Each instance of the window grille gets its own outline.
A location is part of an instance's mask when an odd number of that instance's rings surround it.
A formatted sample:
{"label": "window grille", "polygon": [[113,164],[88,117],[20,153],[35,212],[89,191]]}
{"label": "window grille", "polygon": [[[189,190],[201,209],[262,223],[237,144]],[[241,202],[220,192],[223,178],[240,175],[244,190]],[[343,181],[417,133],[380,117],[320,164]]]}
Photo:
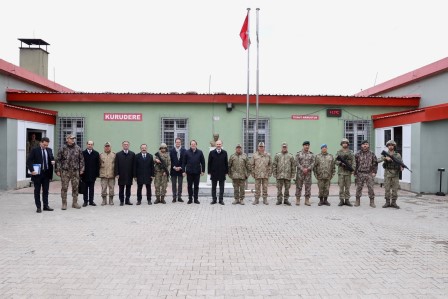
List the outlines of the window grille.
{"label": "window grille", "polygon": [[185,148],[189,148],[188,129],[188,118],[161,118],[161,142],[166,143],[169,149],[175,146],[175,138],[181,138],[182,144]]}
{"label": "window grille", "polygon": [[59,129],[58,144],[60,148],[65,144],[66,140],[66,136],[69,134],[73,134],[76,138],[76,144],[82,148],[83,148],[85,141],[85,117],[58,117]]}
{"label": "window grille", "polygon": [[270,151],[270,126],[269,119],[259,119],[258,124],[258,140],[256,140],[255,123],[256,119],[249,119],[248,141],[246,141],[246,119],[243,119],[243,134],[244,152],[250,156],[257,150],[259,142],[265,142],[265,151],[268,152]]}
{"label": "window grille", "polygon": [[350,143],[349,148],[355,152],[361,149],[361,144],[363,140],[367,140],[370,144],[370,133],[372,124],[370,120],[358,120],[354,121],[350,120],[344,120],[344,136],[348,139]]}

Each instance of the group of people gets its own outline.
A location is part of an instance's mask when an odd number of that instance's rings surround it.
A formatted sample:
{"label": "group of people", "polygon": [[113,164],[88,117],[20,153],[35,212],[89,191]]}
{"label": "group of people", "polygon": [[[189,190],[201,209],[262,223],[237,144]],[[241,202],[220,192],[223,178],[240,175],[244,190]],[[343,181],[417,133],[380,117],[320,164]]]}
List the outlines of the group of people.
{"label": "group of people", "polygon": [[[200,204],[198,198],[200,177],[205,174],[205,160],[203,152],[197,148],[197,142],[193,139],[188,150],[183,147],[181,139],[177,137],[174,147],[169,150],[164,142],[154,156],[147,152],[147,144],[140,145],[140,152],[136,154],[129,149],[130,144],[127,140],[122,142],[122,150],[117,153],[112,152],[110,143],[106,142],[102,153],[94,151],[94,141],[88,141],[84,151],[76,144],[74,135],[68,134],[66,138],[66,144],[60,148],[56,158],[48,145],[50,140],[46,137],[42,138],[39,146],[30,151],[27,160],[27,167],[31,174],[34,185],[34,196],[38,214],[42,212],[40,193],[42,188],[43,211],[52,211],[48,204],[48,195],[49,183],[53,176],[53,170],[61,179],[62,210],[67,210],[67,192],[70,181],[72,186],[72,208],[82,208],[78,203],[78,187],[81,179],[86,188],[83,195],[83,207],[97,205],[94,201],[94,187],[97,177],[101,180],[102,205],[113,205],[115,180],[118,180],[120,205],[133,205],[130,199],[133,181],[137,182],[137,205],[142,205],[142,188],[146,187],[146,198],[148,205],[152,205],[152,196],[151,185],[154,180],[155,194],[154,204],[166,204],[166,190],[171,177],[173,202],[183,202],[182,195],[183,178],[187,177],[188,195],[188,204]],[[296,187],[296,206],[300,204],[304,186],[304,204],[310,206],[312,175],[313,171],[317,180],[319,205],[331,205],[328,201],[330,182],[338,170],[339,206],[352,206],[350,199],[350,188],[353,174],[355,176],[356,192],[356,200],[354,206],[359,206],[364,184],[367,185],[371,208],[375,208],[373,185],[379,163],[383,162],[385,170],[385,203],[382,208],[392,207],[399,208],[396,203],[399,184],[399,174],[403,169],[396,161],[401,161],[401,156],[395,151],[396,143],[392,140],[387,142],[389,156],[377,158],[370,150],[368,141],[364,140],[359,151],[355,154],[349,148],[349,140],[344,138],[340,142],[341,147],[334,156],[328,152],[328,145],[322,144],[320,153],[315,155],[310,150],[310,141],[304,141],[302,149],[295,156],[289,152],[287,143],[282,143],[280,152],[272,159],[270,154],[265,151],[265,144],[261,141],[251,159],[243,152],[241,144],[237,144],[234,153],[229,157],[223,146],[222,141],[218,139],[213,142],[214,149],[209,152],[207,170],[212,184],[211,193],[212,199],[211,204],[224,204],[224,184],[227,176],[232,180],[234,191],[234,204],[244,205],[246,180],[252,175],[255,180],[255,196],[253,204],[258,205],[261,198],[264,204],[268,205],[268,182],[271,175],[276,179],[277,193],[277,205],[291,205],[289,190],[294,179]],[[395,157],[396,162],[389,157]]]}

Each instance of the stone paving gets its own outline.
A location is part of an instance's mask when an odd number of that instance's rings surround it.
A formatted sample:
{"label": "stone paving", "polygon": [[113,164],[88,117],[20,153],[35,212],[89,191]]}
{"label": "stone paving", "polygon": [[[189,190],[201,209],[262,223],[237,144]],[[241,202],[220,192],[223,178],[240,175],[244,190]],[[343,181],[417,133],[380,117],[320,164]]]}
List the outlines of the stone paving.
{"label": "stone paving", "polygon": [[[385,191],[376,185],[377,209],[368,207],[368,198],[363,196],[361,207],[337,207],[337,186],[331,186],[331,207],[318,207],[314,196],[312,206],[275,206],[275,186],[269,186],[270,205],[252,206],[253,194],[247,194],[247,205],[234,207],[227,198],[225,206],[210,205],[210,197],[201,197],[201,205],[169,202],[165,205],[117,206],[100,206],[60,211],[59,182],[52,182],[50,205],[55,211],[36,214],[31,188],[0,193],[0,298],[269,298],[448,298],[448,197],[420,196],[400,190],[400,210],[380,208],[384,201],[379,197]],[[100,196],[96,194],[96,203],[100,202]],[[318,190],[313,184],[313,195]]]}

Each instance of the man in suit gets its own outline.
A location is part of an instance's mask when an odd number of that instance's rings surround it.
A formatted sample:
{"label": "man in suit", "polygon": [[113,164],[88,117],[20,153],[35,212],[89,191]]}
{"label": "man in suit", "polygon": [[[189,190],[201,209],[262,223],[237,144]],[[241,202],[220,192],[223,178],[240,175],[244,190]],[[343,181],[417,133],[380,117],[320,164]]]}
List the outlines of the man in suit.
{"label": "man in suit", "polygon": [[189,201],[186,203],[191,204],[194,198],[194,203],[199,204],[201,203],[198,200],[199,186],[200,176],[204,175],[205,169],[205,159],[202,151],[197,148],[197,143],[194,139],[190,143],[190,149],[186,151],[184,158],[182,161],[182,166],[183,176],[187,176],[188,192]]}
{"label": "man in suit", "polygon": [[209,153],[208,162],[208,173],[210,177],[212,184],[212,200],[211,204],[217,204],[217,197],[216,190],[217,184],[219,181],[219,204],[224,205],[223,197],[224,193],[224,185],[226,177],[228,173],[228,159],[227,152],[222,149],[222,141],[218,139],[215,143],[216,148]]}
{"label": "man in suit", "polygon": [[175,143],[175,147],[172,148],[169,153],[171,162],[171,168],[170,172],[172,184],[172,190],[173,198],[172,202],[177,202],[175,201],[183,202],[182,197],[181,199],[182,193],[183,178],[182,171],[182,160],[185,154],[186,150],[185,148],[181,146],[181,139],[176,137]]}
{"label": "man in suit", "polygon": [[[131,187],[133,182],[135,153],[129,150],[130,143],[127,141],[122,141],[122,148],[124,149],[116,154],[115,163],[115,174],[118,179],[119,191],[120,206],[126,205],[132,205],[131,201],[130,203]],[[125,188],[126,190],[126,198],[125,195]]]}
{"label": "man in suit", "polygon": [[[35,148],[31,149],[30,153],[27,159],[27,167],[30,172],[32,176],[32,180],[34,184],[34,193],[35,203],[37,208],[36,213],[42,213],[40,195],[41,187],[43,191],[42,197],[43,205],[43,211],[53,211],[53,209],[49,207],[48,201],[49,187],[50,180],[53,178],[53,166],[55,162],[53,154],[52,149],[47,147],[50,141],[48,137],[43,137],[40,143],[40,146]],[[33,164],[40,164],[40,171],[35,171]]]}
{"label": "man in suit", "polygon": [[154,177],[154,163],[153,156],[147,152],[147,145],[143,143],[140,147],[141,153],[136,154],[134,162],[134,177],[137,183],[137,205],[141,205],[142,195],[142,189],[144,184],[146,188],[146,193],[148,205],[152,205],[151,198],[152,194],[151,189],[151,183]]}
{"label": "man in suit", "polygon": [[83,195],[83,201],[84,199],[83,207],[86,207],[88,204],[92,206],[97,206],[94,202],[94,187],[96,179],[99,175],[100,160],[99,159],[99,153],[93,149],[94,142],[90,140],[87,143],[86,149],[83,152],[84,161],[85,165],[85,170],[83,175],[81,176],[82,180],[86,185],[86,191]]}

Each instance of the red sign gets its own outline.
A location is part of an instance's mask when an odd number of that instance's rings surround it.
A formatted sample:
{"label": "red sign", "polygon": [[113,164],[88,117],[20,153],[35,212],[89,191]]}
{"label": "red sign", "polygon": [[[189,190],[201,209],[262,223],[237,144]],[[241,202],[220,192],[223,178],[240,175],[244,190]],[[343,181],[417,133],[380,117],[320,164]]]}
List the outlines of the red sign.
{"label": "red sign", "polygon": [[335,109],[331,108],[333,109],[327,109],[327,117],[341,117],[342,115],[342,109],[339,108]]}
{"label": "red sign", "polygon": [[104,113],[104,121],[142,121],[142,113]]}
{"label": "red sign", "polygon": [[319,120],[319,116],[317,115],[291,115],[291,119],[294,120]]}

